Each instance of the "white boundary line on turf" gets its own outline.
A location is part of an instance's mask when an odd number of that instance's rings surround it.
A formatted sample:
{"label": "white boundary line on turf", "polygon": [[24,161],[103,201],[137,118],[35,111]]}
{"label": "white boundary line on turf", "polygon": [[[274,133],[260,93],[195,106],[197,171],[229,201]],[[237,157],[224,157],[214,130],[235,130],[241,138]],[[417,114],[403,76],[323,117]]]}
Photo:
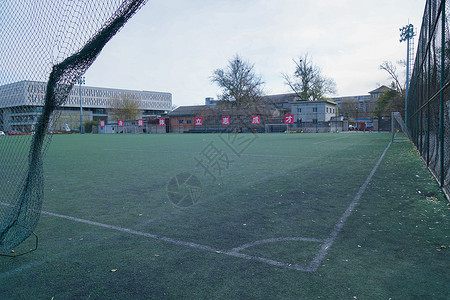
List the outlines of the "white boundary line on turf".
{"label": "white boundary line on turf", "polygon": [[[132,229],[106,224],[64,215],[45,211],[41,211],[41,214],[57,217],[81,223],[87,224],[127,233],[146,237],[178,245],[226,255],[244,259],[256,261],[275,266],[307,272],[315,272],[327,254],[328,250],[332,245],[337,236],[342,229],[346,221],[359,201],[392,143],[392,140],[386,148],[351,203],[337,223],[330,235],[327,239],[322,239],[295,237],[275,238],[257,241],[236,247],[228,251],[214,248],[209,246],[195,243],[178,240],[172,238],[134,230]],[[282,242],[284,241],[297,241],[318,242],[323,244],[317,255],[312,261],[308,267],[306,267],[296,264],[285,263],[261,257],[238,253],[247,248],[267,243],[276,242]],[[0,205],[9,206],[14,206],[3,202],[0,202]]]}
{"label": "white boundary line on turf", "polygon": [[348,207],[335,226],[329,237],[328,237],[318,253],[311,263],[309,269],[313,272],[315,272],[327,254],[329,249],[342,229],[346,221],[359,201],[366,189],[377,169],[381,163],[387,151],[393,142],[391,141],[386,148],[377,162],[369,175]]}
{"label": "white boundary line on turf", "polygon": [[310,238],[294,237],[288,237],[286,238],[272,238],[264,240],[257,241],[239,246],[239,247],[234,248],[230,251],[228,252],[236,252],[236,253],[247,248],[248,248],[268,243],[282,242],[289,241],[299,241],[314,242],[323,243],[327,241],[323,239]]}
{"label": "white boundary line on turf", "polygon": [[[127,233],[146,237],[179,245],[212,252],[219,254],[223,254],[244,259],[258,261],[267,264],[275,266],[297,270],[299,271],[310,272],[310,268],[304,267],[300,265],[287,263],[250,255],[238,253],[235,249],[229,251],[218,249],[205,245],[173,239],[173,238],[142,232],[127,228],[111,225],[101,223],[69,216],[54,213],[45,211],[41,211],[42,214],[65,219],[77,222],[96,226],[114,230]],[[263,243],[277,240],[280,241],[292,241],[297,240],[320,241],[320,240],[304,238],[279,238],[277,239],[272,239],[251,243],[254,245],[263,244]],[[241,249],[247,248],[245,247]]]}

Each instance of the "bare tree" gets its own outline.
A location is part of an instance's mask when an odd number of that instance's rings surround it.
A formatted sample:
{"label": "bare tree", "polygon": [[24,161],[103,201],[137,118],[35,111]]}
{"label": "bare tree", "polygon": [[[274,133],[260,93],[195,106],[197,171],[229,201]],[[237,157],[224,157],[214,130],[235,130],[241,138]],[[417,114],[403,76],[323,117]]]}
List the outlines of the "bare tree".
{"label": "bare tree", "polygon": [[137,119],[140,114],[139,104],[136,98],[129,95],[122,94],[120,97],[114,98],[112,102],[113,106],[112,110],[114,115],[117,120],[121,119],[122,120],[132,120]]}
{"label": "bare tree", "polygon": [[312,59],[309,58],[307,53],[303,57],[299,57],[298,60],[292,59],[296,66],[293,76],[283,73],[282,76],[286,83],[300,99],[312,101],[324,99],[326,95],[336,93],[336,85],[333,79],[323,76],[319,67],[313,64]]}
{"label": "bare tree", "polygon": [[[397,67],[390,61],[384,61],[379,67],[380,70],[383,70],[387,72],[390,76],[393,81],[392,82],[392,86],[394,86],[396,91],[400,93],[401,95],[405,95],[405,83],[402,84],[397,73]],[[399,62],[399,64],[404,64],[404,62]]]}
{"label": "bare tree", "polygon": [[254,71],[254,65],[243,60],[236,54],[234,58],[230,60],[228,66],[224,69],[216,69],[213,73],[211,80],[212,82],[217,84],[222,90],[222,94],[217,97],[223,101],[228,101],[233,105],[238,106],[247,105],[252,102],[263,94],[262,87],[264,83],[260,76],[256,75]]}
{"label": "bare tree", "polygon": [[[387,72],[392,80],[390,87],[390,89],[385,92],[377,100],[378,111],[375,112],[379,116],[389,114],[394,111],[400,111],[404,117],[405,98],[406,94],[406,78],[404,82],[400,77],[397,72],[397,67],[390,61],[384,61],[378,68]],[[397,64],[404,67],[407,64],[403,61],[398,61]]]}
{"label": "bare tree", "polygon": [[344,99],[341,103],[341,109],[344,116],[348,118],[354,118],[358,117],[359,109],[359,104],[357,100],[353,98],[346,98],[348,99]]}
{"label": "bare tree", "polygon": [[380,96],[377,100],[376,105],[375,114],[379,117],[384,116],[382,115],[390,116],[391,112],[400,112],[404,118],[405,99],[404,95],[400,94],[402,93],[397,90],[394,82],[392,82],[391,87]]}

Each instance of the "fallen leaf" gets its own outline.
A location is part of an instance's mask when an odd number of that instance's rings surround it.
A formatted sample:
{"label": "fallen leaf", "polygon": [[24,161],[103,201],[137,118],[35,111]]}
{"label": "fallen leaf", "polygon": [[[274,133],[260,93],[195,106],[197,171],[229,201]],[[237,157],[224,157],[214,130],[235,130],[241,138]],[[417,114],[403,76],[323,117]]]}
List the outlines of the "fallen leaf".
{"label": "fallen leaf", "polygon": [[116,269],[111,269],[110,272],[116,272],[118,270]]}

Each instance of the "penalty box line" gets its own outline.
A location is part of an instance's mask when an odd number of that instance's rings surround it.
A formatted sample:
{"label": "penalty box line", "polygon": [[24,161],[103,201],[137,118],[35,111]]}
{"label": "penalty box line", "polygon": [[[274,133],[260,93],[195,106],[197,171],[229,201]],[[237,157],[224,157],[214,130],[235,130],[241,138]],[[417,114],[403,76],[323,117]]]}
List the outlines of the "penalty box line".
{"label": "penalty box line", "polygon": [[[42,214],[72,221],[105,228],[135,235],[142,236],[178,245],[216,253],[248,260],[256,261],[270,265],[306,272],[315,272],[327,254],[328,250],[332,245],[337,236],[342,229],[346,221],[359,201],[392,143],[392,140],[388,145],[354,198],[349,206],[336,224],[333,230],[328,238],[324,240],[310,238],[282,238],[259,241],[247,244],[227,251],[196,243],[183,241],[167,237],[139,231],[127,228],[111,225],[101,223],[84,219],[69,216],[45,211],[41,211]],[[268,242],[274,242],[287,241],[289,240],[305,241],[314,242],[322,242],[323,244],[318,253],[308,267],[306,267],[296,264],[292,264],[273,260],[261,257],[239,253],[240,250],[253,246]],[[1,202],[0,205],[7,206],[13,206],[13,205]]]}
{"label": "penalty box line", "polygon": [[[144,232],[118,226],[110,225],[88,220],[50,212],[45,211],[41,211],[41,214],[60,218],[72,221],[105,228],[135,235],[142,236],[178,245],[220,254],[248,260],[256,261],[270,265],[306,272],[310,272],[313,270],[309,267],[305,267],[297,264],[286,263],[256,256],[249,255],[238,252],[239,248],[235,248],[229,251],[214,248],[209,246],[191,242],[188,242],[167,237]],[[302,238],[287,238],[287,240],[305,240]],[[319,240],[311,239],[315,241],[321,241]],[[282,241],[284,238],[280,238]]]}
{"label": "penalty box line", "polygon": [[324,243],[316,256],[310,264],[309,269],[311,272],[315,272],[327,254],[328,250],[330,249],[334,242],[336,238],[342,229],[349,216],[350,216],[366,189],[372,178],[382,161],[384,157],[393,142],[391,141],[388,145],[375,165],[365,181],[344,213],[335,225],[333,230],[329,236]]}

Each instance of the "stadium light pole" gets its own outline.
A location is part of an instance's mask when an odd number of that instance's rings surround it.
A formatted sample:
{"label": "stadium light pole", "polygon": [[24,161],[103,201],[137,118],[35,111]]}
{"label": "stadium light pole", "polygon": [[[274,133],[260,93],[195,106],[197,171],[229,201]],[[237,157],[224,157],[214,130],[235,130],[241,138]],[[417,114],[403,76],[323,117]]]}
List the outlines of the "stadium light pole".
{"label": "stadium light pole", "polygon": [[81,86],[85,84],[85,78],[86,77],[82,76],[77,80],[78,85],[79,83],[79,88],[80,106],[80,134],[83,134],[82,125],[82,101],[81,90]]}
{"label": "stadium light pole", "polygon": [[407,52],[406,73],[406,83],[405,104],[405,124],[408,128],[407,116],[408,94],[409,87],[410,57],[410,39],[412,39],[415,35],[414,30],[414,26],[411,24],[409,24],[399,29],[400,33],[400,43],[404,41],[408,42],[407,43]]}

